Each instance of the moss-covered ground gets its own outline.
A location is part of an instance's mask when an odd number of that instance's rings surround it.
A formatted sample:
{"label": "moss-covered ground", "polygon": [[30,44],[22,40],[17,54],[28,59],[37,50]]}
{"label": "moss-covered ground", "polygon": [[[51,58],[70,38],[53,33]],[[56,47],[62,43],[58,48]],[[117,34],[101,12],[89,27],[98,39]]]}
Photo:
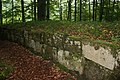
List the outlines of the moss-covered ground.
{"label": "moss-covered ground", "polygon": [[93,41],[97,42],[96,41],[109,44],[111,45],[112,44],[118,47],[120,46],[120,21],[114,22],[88,22],[84,21],[82,22],[78,22],[62,21],[38,21],[34,22],[30,22],[22,23],[18,23],[6,25],[4,26],[9,27],[16,28],[20,28],[33,29],[31,30],[35,32],[44,31],[52,33],[56,33],[55,32],[68,34],[70,36],[79,38],[80,36],[83,39],[88,39],[92,41]]}

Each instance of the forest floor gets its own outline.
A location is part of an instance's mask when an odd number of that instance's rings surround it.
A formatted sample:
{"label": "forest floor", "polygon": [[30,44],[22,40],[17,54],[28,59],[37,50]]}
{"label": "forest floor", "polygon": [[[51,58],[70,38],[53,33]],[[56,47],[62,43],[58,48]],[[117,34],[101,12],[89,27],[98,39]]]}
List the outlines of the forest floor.
{"label": "forest floor", "polygon": [[[10,42],[6,41],[0,41],[0,62],[1,60],[3,64],[4,63],[8,65],[11,65],[13,67],[13,71],[8,74],[4,80],[77,80],[72,75],[61,70],[51,61],[47,60],[44,60],[42,57],[34,55],[29,51],[23,47],[15,43]],[[2,70],[3,69],[0,69],[0,74]]]}
{"label": "forest floor", "polygon": [[35,21],[30,22],[22,23],[9,24],[3,25],[3,27],[12,28],[18,29],[18,31],[23,29],[23,30],[25,29],[29,31],[35,33],[44,32],[53,33],[51,34],[58,33],[64,34],[66,35],[73,38],[78,38],[79,40],[79,38],[83,40],[88,40],[92,42],[96,42],[104,45],[108,45],[114,48],[120,49],[120,21],[110,22],[102,22],[92,21],[94,22],[88,21],[82,21],[78,22],[68,21],[61,21],[57,20],[59,21],[49,20],[51,21],[37,21],[33,22]]}

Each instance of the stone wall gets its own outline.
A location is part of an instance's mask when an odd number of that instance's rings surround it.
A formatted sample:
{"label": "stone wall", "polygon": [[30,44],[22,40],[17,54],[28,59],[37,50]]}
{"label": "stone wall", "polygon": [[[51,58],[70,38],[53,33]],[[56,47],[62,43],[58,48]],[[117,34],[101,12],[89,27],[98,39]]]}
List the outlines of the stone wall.
{"label": "stone wall", "polygon": [[51,59],[65,66],[69,69],[74,71],[78,71],[80,75],[83,75],[85,80],[118,80],[116,79],[120,77],[120,49],[115,47],[113,47],[95,42],[94,41],[86,40],[79,38],[70,37],[69,35],[60,33],[53,33],[47,32],[40,30],[29,30],[21,28],[17,29],[9,28],[0,28],[0,36],[2,39],[6,39],[10,41],[16,42],[30,48],[31,49],[39,55],[41,55],[49,59]]}

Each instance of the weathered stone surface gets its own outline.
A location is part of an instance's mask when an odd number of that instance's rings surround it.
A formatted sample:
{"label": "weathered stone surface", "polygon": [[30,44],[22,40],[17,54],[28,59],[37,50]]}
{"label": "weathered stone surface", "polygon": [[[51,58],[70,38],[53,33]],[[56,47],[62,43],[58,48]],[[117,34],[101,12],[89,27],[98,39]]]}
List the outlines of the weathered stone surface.
{"label": "weathered stone surface", "polygon": [[46,53],[46,49],[47,45],[46,44],[42,44],[42,48],[40,49],[42,49],[41,53],[44,55]]}
{"label": "weathered stone surface", "polygon": [[[118,74],[120,71],[119,69],[120,65],[120,52],[119,48],[117,51],[114,52],[117,52],[117,55],[113,56],[114,51],[110,48],[107,45],[106,48],[100,47],[96,42],[97,46],[91,45],[89,44],[92,42],[80,40],[78,39],[77,41],[73,39],[70,39],[67,34],[67,36],[63,34],[57,33],[52,34],[47,32],[42,32],[44,31],[39,32],[29,31],[31,32],[21,30],[15,31],[15,29],[8,32],[8,30],[1,29],[2,32],[0,32],[1,33],[0,36],[3,37],[8,37],[5,39],[8,39],[12,41],[21,42],[22,44],[31,48],[36,52],[40,52],[42,56],[43,55],[46,58],[52,59],[62,64],[67,67],[67,68],[72,70],[77,71],[82,75],[84,74],[86,78],[86,80],[108,80],[111,78],[106,78],[114,74],[115,74],[114,76],[118,78],[119,78],[120,74]],[[8,34],[9,33],[11,34]]]}
{"label": "weathered stone surface", "polygon": [[29,47],[35,49],[33,50],[37,50],[35,48],[35,41],[34,40],[30,40],[30,42]]}
{"label": "weathered stone surface", "polygon": [[39,36],[40,38],[40,34],[38,33],[34,33],[32,38],[36,41],[40,41]]}
{"label": "weathered stone surface", "polygon": [[47,33],[45,37],[45,42],[44,43],[50,46],[51,46],[55,45],[52,43],[54,42],[53,39],[53,35],[48,33]]}
{"label": "weathered stone surface", "polygon": [[52,53],[53,57],[53,61],[54,59],[57,63],[58,61],[58,49],[54,47],[53,47],[52,51],[53,49],[53,55]]}
{"label": "weathered stone surface", "polygon": [[90,44],[85,45],[83,44],[82,48],[84,56],[85,57],[88,59],[93,61],[111,70],[115,69],[114,68],[115,63],[115,59],[111,53],[111,50],[109,49],[105,49],[102,47],[101,47],[97,50],[96,51],[94,46],[90,46]]}
{"label": "weathered stone surface", "polygon": [[109,70],[104,67],[102,67],[98,64],[97,64],[92,61],[86,59],[86,61],[84,65],[85,66],[84,69],[84,74],[83,74],[86,79],[84,80],[113,80],[115,79],[110,79],[111,74],[112,76],[112,71]]}
{"label": "weathered stone surface", "polygon": [[64,51],[63,50],[59,50],[58,53],[58,61],[61,63],[63,63],[64,55]]}
{"label": "weathered stone surface", "polygon": [[[83,69],[82,62],[82,58],[78,59],[79,58],[74,58],[74,56],[71,56],[69,51],[67,51],[59,50],[58,53],[58,62],[59,62],[65,66],[69,69],[76,71],[77,71],[81,74],[83,74]],[[68,58],[71,57],[70,59]]]}
{"label": "weathered stone surface", "polygon": [[41,52],[42,45],[37,41],[36,40],[35,47],[35,51],[40,52]]}
{"label": "weathered stone surface", "polygon": [[118,54],[116,60],[116,66],[114,67],[119,67],[120,65],[120,49],[118,49],[117,52]]}
{"label": "weathered stone surface", "polygon": [[[55,45],[52,45],[59,48],[59,49],[63,49],[64,45],[63,42],[64,44],[63,39],[63,35],[59,34],[57,34],[57,33],[53,35],[53,39],[54,43],[53,44]],[[60,47],[58,47],[58,46],[59,46]]]}
{"label": "weathered stone surface", "polygon": [[81,47],[78,46],[73,44],[74,45],[66,44],[65,43],[64,48],[65,50],[75,53],[81,53]]}
{"label": "weathered stone surface", "polygon": [[71,59],[70,61],[69,59],[69,65],[67,65],[68,68],[75,71],[76,71],[80,72],[78,73],[82,75],[83,73],[84,67],[81,62],[82,62],[82,59],[78,59],[78,60]]}

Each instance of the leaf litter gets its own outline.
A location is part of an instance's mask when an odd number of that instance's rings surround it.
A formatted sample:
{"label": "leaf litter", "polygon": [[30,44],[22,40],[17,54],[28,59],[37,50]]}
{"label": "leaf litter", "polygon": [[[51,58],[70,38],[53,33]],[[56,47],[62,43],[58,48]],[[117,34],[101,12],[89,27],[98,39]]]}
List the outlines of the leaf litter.
{"label": "leaf litter", "polygon": [[61,70],[56,66],[55,65],[52,61],[48,60],[44,60],[42,57],[34,55],[28,50],[21,46],[16,43],[11,42],[7,41],[0,41],[0,60],[6,62],[4,63],[9,64],[13,66],[14,70],[15,71],[13,71],[7,76],[6,76],[5,80],[76,80],[76,78],[70,74]]}

